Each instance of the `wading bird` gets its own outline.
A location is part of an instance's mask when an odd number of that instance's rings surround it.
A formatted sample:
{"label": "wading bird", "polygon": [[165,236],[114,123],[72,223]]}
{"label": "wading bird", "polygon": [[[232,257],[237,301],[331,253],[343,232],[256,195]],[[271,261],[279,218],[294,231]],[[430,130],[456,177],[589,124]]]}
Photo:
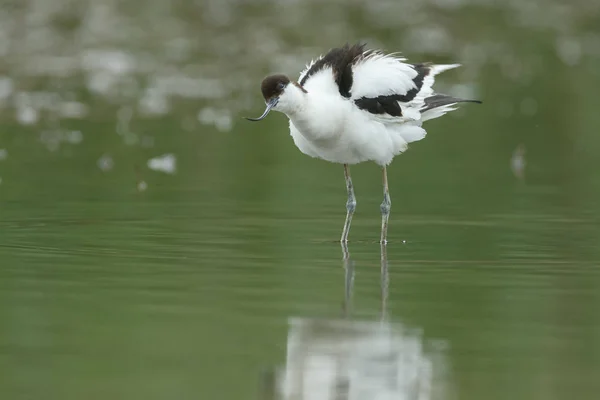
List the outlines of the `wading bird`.
{"label": "wading bird", "polygon": [[389,193],[386,166],[390,164],[394,157],[407,149],[409,143],[423,139],[427,133],[421,126],[424,121],[439,117],[452,110],[458,102],[479,102],[433,92],[434,77],[441,72],[460,66],[459,64],[437,65],[431,63],[411,64],[395,53],[387,54],[379,50],[365,49],[365,44],[347,45],[340,48],[335,48],[308,64],[297,81],[292,81],[285,75],[269,75],[262,81],[261,90],[266,103],[266,109],[260,118],[246,118],[252,121],[262,120],[272,110],[284,113],[290,120],[290,132],[295,144],[302,153],[331,162],[343,164],[348,197],[346,205],[347,213],[340,241],[347,242],[352,217],[356,207],[356,199],[348,165],[372,161],[382,167],[384,197],[381,206],[382,221],[380,241],[387,244],[387,232],[391,203]]}

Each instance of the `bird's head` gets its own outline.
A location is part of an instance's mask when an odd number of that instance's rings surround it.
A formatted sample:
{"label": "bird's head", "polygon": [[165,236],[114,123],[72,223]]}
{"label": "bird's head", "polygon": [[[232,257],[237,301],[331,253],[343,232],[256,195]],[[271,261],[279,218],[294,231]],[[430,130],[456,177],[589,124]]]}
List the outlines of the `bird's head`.
{"label": "bird's head", "polygon": [[245,118],[251,121],[259,121],[265,118],[272,109],[287,114],[293,113],[300,103],[302,97],[306,92],[300,85],[292,81],[285,75],[280,74],[267,76],[261,83],[261,91],[266,103],[266,108],[263,114],[257,118]]}

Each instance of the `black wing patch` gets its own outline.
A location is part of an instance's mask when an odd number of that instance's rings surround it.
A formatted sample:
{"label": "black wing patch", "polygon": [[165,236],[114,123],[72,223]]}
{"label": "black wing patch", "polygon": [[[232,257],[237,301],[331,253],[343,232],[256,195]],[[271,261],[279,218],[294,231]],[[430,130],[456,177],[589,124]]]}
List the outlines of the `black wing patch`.
{"label": "black wing patch", "polygon": [[358,108],[365,110],[373,114],[388,114],[392,116],[397,117],[402,116],[402,111],[397,99],[399,95],[391,95],[387,96],[380,96],[373,98],[362,97],[362,98],[355,100],[355,105],[356,104]]}
{"label": "black wing patch", "polygon": [[398,102],[407,103],[414,99],[419,92],[423,88],[424,79],[430,72],[430,68],[429,64],[412,64],[413,68],[417,71],[417,75],[413,80],[415,87],[411,89],[404,94],[385,95],[372,98],[363,97],[359,99],[355,100],[355,104],[361,109],[365,110],[373,114],[388,114],[391,116],[397,117],[402,116],[402,110]]}
{"label": "black wing patch", "polygon": [[411,89],[404,95],[400,101],[404,102],[408,102],[414,99],[422,87],[424,82],[424,78],[429,75],[430,71],[430,64],[426,63],[419,64],[412,64],[413,68],[417,71],[417,76],[413,80],[415,87]]}
{"label": "black wing patch", "polygon": [[352,64],[359,57],[366,54],[364,48],[366,44],[356,44],[351,46],[347,44],[340,48],[336,48],[332,49],[320,59],[313,64],[300,81],[302,87],[310,77],[319,71],[327,67],[331,67],[333,72],[335,81],[338,86],[340,95],[346,98],[350,98],[350,92],[353,82]]}

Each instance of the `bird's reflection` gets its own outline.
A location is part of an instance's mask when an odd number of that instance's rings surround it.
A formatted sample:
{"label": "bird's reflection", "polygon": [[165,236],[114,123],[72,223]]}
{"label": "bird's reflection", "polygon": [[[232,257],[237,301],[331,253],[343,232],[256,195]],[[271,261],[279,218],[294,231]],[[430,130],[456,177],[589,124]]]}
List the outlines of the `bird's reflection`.
{"label": "bird's reflection", "polygon": [[343,266],[345,274],[345,293],[343,305],[343,314],[346,318],[351,315],[352,301],[353,288],[354,280],[354,262],[351,260],[350,255],[348,248],[347,243],[342,242],[342,256]]}
{"label": "bird's reflection", "polygon": [[[347,243],[341,242],[343,267],[345,272],[345,294],[343,306],[343,315],[348,318],[351,316],[354,278],[354,262],[351,258]],[[381,319],[383,322],[387,317],[387,303],[389,283],[389,276],[387,254],[387,244],[381,244],[381,249],[380,253],[381,259]]]}
{"label": "bird's reflection", "polygon": [[386,244],[381,246],[381,310],[376,320],[358,320],[353,317],[353,293],[355,266],[347,246],[342,243],[342,261],[345,287],[342,318],[333,319],[301,318],[289,318],[285,365],[270,375],[268,399],[291,400],[321,399],[326,400],[369,399],[443,399],[445,394],[443,374],[446,368],[442,349],[428,350],[418,329],[412,329],[399,322],[391,322],[388,313],[389,270]]}
{"label": "bird's reflection", "polygon": [[380,260],[381,258],[381,273],[380,277],[381,281],[381,321],[385,320],[387,317],[387,304],[389,284],[389,275],[387,255],[387,245],[383,243],[381,245]]}

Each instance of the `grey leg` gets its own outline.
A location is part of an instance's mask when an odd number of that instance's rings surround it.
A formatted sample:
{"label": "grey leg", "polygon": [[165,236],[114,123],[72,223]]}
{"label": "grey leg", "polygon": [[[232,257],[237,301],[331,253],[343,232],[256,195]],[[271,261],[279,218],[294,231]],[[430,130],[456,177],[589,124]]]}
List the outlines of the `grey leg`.
{"label": "grey leg", "polygon": [[381,232],[381,236],[380,243],[385,244],[387,243],[387,233],[388,223],[391,206],[391,200],[389,194],[387,176],[387,172],[386,167],[383,167],[383,180],[384,198],[381,204],[382,223]]}
{"label": "grey leg", "polygon": [[356,206],[356,201],[352,181],[350,175],[348,164],[344,164],[344,171],[347,190],[348,195],[348,199],[346,205],[347,213],[341,238],[341,243],[346,243],[347,241],[353,214],[355,210]]}

